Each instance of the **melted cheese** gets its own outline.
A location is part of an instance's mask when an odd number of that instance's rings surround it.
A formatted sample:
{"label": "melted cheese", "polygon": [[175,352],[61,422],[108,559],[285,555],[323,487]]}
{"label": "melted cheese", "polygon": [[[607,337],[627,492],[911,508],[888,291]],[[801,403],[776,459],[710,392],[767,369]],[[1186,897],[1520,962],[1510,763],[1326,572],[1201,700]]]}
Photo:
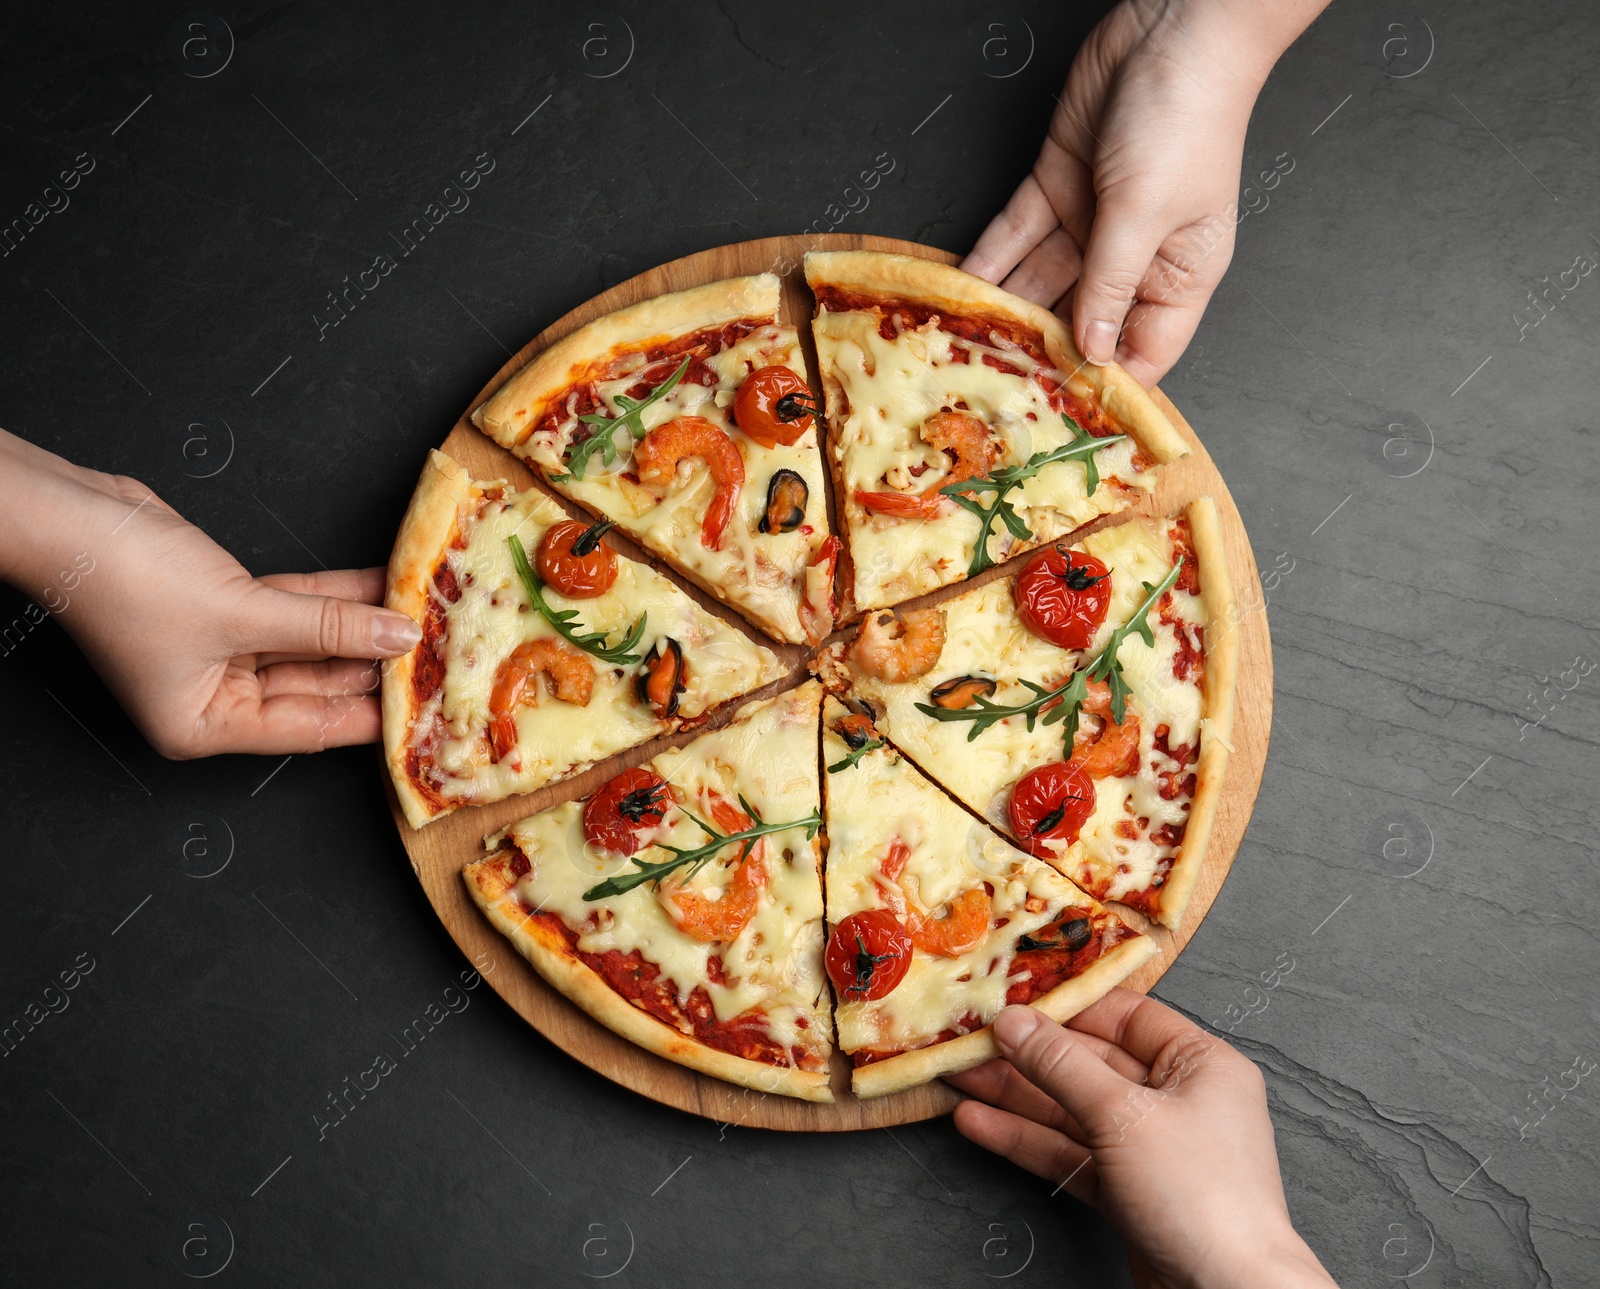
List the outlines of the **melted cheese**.
{"label": "melted cheese", "polygon": [[[414,735],[430,739],[442,796],[462,801],[488,802],[533,789],[671,728],[636,697],[637,664],[612,665],[585,654],[594,671],[591,702],[580,707],[557,699],[543,676],[536,679],[538,702],[525,701],[516,711],[517,747],[500,762],[493,762],[486,735],[496,674],[503,660],[525,641],[559,637],[543,616],[531,607],[512,564],[507,538],[515,533],[532,556],[546,527],[567,517],[558,507],[535,491],[488,502],[479,513],[462,518],[466,547],[449,549],[446,557],[461,590],[459,601],[447,606],[441,652],[446,666],[443,684],[414,723]],[[656,641],[670,636],[682,646],[688,665],[688,688],[680,699],[680,715],[690,719],[775,677],[781,670],[776,657],[709,613],[655,570],[619,555],[617,580],[605,596],[571,601],[547,587],[544,595],[553,609],[575,609],[584,628],[620,637],[642,612],[648,615],[645,633],[634,651],[645,657]]]}
{"label": "melted cheese", "polygon": [[[1054,869],[1009,844],[962,810],[889,747],[869,752],[856,766],[827,776],[827,906],[830,925],[863,910],[891,907],[879,867],[897,838],[911,850],[897,884],[899,893],[930,912],[983,883],[991,887],[991,928],[975,948],[960,957],[946,957],[915,948],[904,980],[881,1000],[839,1002],[835,1014],[840,1046],[847,1051],[876,1046],[903,1050],[925,1045],[969,1013],[987,1024],[1004,1005],[1008,988],[1026,977],[1008,975],[1019,938],[1058,919],[1063,908],[1084,907],[1086,916],[1099,906]],[[824,722],[823,763],[836,764],[849,750],[831,727],[845,709],[830,696]],[[1030,896],[1044,906],[1036,913],[1026,908]]]}
{"label": "melted cheese", "polygon": [[[797,1046],[826,1055],[831,1032],[823,970],[823,902],[814,844],[800,827],[766,837],[765,859],[769,880],[754,917],[731,944],[707,944],[683,934],[649,884],[598,901],[585,901],[582,894],[604,877],[633,867],[629,860],[609,860],[586,843],[582,827],[582,802],[571,802],[514,824],[485,843],[491,850],[507,835],[530,861],[530,871],[517,882],[516,893],[529,907],[554,912],[578,933],[578,949],[595,954],[636,951],[659,968],[683,1002],[697,987],[705,989],[718,1020],[729,1020],[757,1006],[763,1010],[767,1032],[787,1049]],[[767,821],[803,820],[819,808],[816,747],[820,686],[812,682],[769,701],[747,706],[731,724],[650,762],[691,812],[703,818],[708,790],[736,802],[741,794]],[[682,811],[671,811],[655,839],[687,850],[702,845],[706,834]],[[731,870],[714,863],[706,865],[683,889],[711,897],[729,880]],[[720,984],[709,978],[708,959],[719,955],[726,978]],[[640,854],[642,861],[659,862],[670,855],[656,844]]]}
{"label": "melted cheese", "polygon": [[[984,675],[999,681],[994,703],[1015,705],[1034,696],[1020,683],[1024,678],[1052,688],[1098,652],[1144,598],[1143,582],[1158,583],[1171,567],[1175,536],[1174,521],[1142,519],[1102,530],[1075,547],[1099,558],[1111,571],[1112,593],[1105,623],[1082,656],[1034,637],[1015,614],[1011,578],[990,583],[944,602],[947,642],[934,669],[914,681],[892,684],[852,671],[853,691],[882,701],[887,711],[884,727],[896,744],[956,796],[1007,831],[1011,788],[1028,769],[1064,758],[1061,726],[1037,723],[1030,733],[1022,717],[1008,717],[968,742],[971,723],[936,721],[915,709],[937,683],[962,675]],[[1168,726],[1168,748],[1199,744],[1205,700],[1196,679],[1180,680],[1172,672],[1179,646],[1177,629],[1152,608],[1147,618],[1155,639],[1154,649],[1131,632],[1117,652],[1130,689],[1129,708],[1140,719],[1140,761],[1137,775],[1096,780],[1096,807],[1076,842],[1059,853],[1060,868],[1103,900],[1147,889],[1175,848],[1151,838],[1163,825],[1184,823],[1191,803],[1184,793],[1169,801],[1161,797],[1159,773],[1175,766],[1156,746],[1156,729]],[[1205,615],[1200,597],[1174,589],[1170,611],[1195,643]]]}
{"label": "melted cheese", "polygon": [[[867,608],[893,604],[964,578],[979,531],[978,517],[954,506],[934,523],[866,512],[853,498],[856,490],[919,493],[938,488],[951,464],[949,457],[921,441],[920,426],[932,414],[961,402],[998,434],[1006,448],[995,468],[1024,463],[1033,453],[1059,447],[1072,437],[1033,374],[1064,380],[1064,374],[1044,368],[1016,347],[979,345],[940,331],[934,319],[889,341],[880,334],[878,316],[870,311],[820,312],[813,323],[822,372],[841,387],[850,409],[832,444],[845,485],[840,504],[849,526],[857,605]],[[1038,542],[1049,541],[1126,504],[1126,496],[1106,480],[1149,491],[1154,476],[1133,466],[1134,442],[1128,438],[1095,454],[1103,484],[1092,497],[1086,495],[1086,472],[1082,462],[1056,462],[1007,496]],[[997,525],[990,552],[1003,559],[1015,542],[1002,525]],[[1022,372],[1002,371],[981,361],[988,354]],[[956,348],[971,352],[967,362],[953,361]]]}
{"label": "melted cheese", "polygon": [[[661,496],[624,475],[633,468],[632,452],[619,434],[617,461],[606,467],[598,454],[589,463],[584,476],[552,483],[568,496],[613,520],[644,545],[750,616],[758,625],[780,639],[804,642],[799,616],[804,569],[828,535],[823,470],[815,424],[794,445],[765,448],[739,431],[733,416],[734,395],[748,373],[761,365],[783,365],[805,380],[805,366],[795,329],[774,324],[760,328],[705,361],[719,379],[715,388],[682,382],[641,415],[647,431],[686,414],[705,418],[729,435],[743,457],[745,482],[719,551],[709,550],[701,541],[701,522],[717,485],[699,457],[681,462],[675,481]],[[790,533],[759,533],[770,480],[779,469],[791,469],[805,480],[809,494],[803,523]],[[544,469],[547,477],[561,474],[564,450],[585,430],[573,414],[560,423],[555,433],[535,434],[519,452]],[[616,398],[638,383],[639,355],[629,355],[594,389],[613,417],[621,413]]]}

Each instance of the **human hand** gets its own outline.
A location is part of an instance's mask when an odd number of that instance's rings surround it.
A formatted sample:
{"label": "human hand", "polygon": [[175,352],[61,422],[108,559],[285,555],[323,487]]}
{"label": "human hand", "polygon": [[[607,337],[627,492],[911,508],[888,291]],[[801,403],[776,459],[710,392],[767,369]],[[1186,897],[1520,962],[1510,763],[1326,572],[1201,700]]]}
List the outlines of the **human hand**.
{"label": "human hand", "polygon": [[980,236],[961,268],[1054,310],[1068,322],[1080,352],[1092,363],[1120,362],[1144,386],[1152,386],[1172,367],[1189,342],[1232,256],[1243,146],[1251,108],[1273,62],[1327,2],[1322,0],[1124,0],[1095,28],[1078,53],[1033,170]]}
{"label": "human hand", "polygon": [[993,1023],[1001,1058],[947,1080],[972,1097],[955,1108],[955,1125],[963,1135],[1101,1209],[1124,1238],[1139,1286],[1326,1286],[1334,1284],[1293,1229],[1283,1194],[1262,1076],[1246,1057],[1156,1001],[1119,987],[1061,1027],[1031,1008],[1008,1006]]}
{"label": "human hand", "polygon": [[82,469],[0,432],[0,463],[5,464],[2,575],[50,607],[155,749],[167,758],[184,759],[226,752],[280,754],[374,741],[380,734],[379,667],[369,660],[402,654],[420,639],[420,629],[407,616],[382,608],[383,568],[252,577],[232,556],[136,481]]}

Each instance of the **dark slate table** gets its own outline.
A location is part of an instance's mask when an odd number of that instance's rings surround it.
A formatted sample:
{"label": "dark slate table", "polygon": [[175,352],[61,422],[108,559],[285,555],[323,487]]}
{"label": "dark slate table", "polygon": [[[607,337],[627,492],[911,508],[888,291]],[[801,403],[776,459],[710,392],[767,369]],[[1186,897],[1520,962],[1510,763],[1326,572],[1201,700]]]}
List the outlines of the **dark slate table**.
{"label": "dark slate table", "polygon": [[[1232,1039],[1265,1069],[1294,1219],[1344,1285],[1593,1284],[1599,1232],[1595,1085],[1566,1073],[1594,1059],[1596,752],[1600,506],[1594,391],[1600,283],[1570,266],[1600,251],[1595,18],[1579,1],[1411,9],[1351,0],[1328,12],[1272,76],[1251,127],[1245,172],[1283,171],[1245,194],[1237,258],[1189,352],[1165,383],[1225,471],[1270,581],[1277,682],[1274,742],[1253,825],[1223,895],[1159,995]],[[0,259],[0,424],[76,461],[138,476],[259,572],[382,563],[424,454],[510,349],[583,299],[640,270],[705,246],[829,225],[858,171],[893,160],[882,183],[837,225],[965,249],[1028,166],[1073,53],[1098,11],[1034,3],[1020,16],[952,5],[497,7],[410,4],[356,8],[254,4],[179,21],[163,6],[13,7],[0,48],[1,219],[54,208]],[[1,1276],[18,1285],[250,1284],[685,1283],[1125,1284],[1118,1241],[1098,1217],[962,1141],[946,1120],[850,1137],[788,1137],[717,1125],[655,1106],[581,1068],[479,988],[330,1131],[315,1116],[456,981],[465,964],[422,898],[391,826],[372,750],[171,765],[149,750],[53,621],[4,639],[2,1024],[11,1025],[65,971],[77,987],[0,1065]],[[387,251],[400,266],[336,314],[328,300]],[[402,256],[397,238],[432,202],[454,205]],[[7,591],[0,625],[26,618],[27,601]],[[444,190],[477,164],[469,205]],[[77,162],[68,201],[45,190]]]}

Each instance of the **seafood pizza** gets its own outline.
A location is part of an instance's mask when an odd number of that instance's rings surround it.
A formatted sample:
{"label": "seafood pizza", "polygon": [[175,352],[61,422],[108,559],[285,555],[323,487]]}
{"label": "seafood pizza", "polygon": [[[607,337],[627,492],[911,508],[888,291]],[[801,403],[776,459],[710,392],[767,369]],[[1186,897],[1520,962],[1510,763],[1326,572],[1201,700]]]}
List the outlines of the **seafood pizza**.
{"label": "seafood pizza", "polygon": [[[383,671],[384,754],[410,825],[557,783],[601,762],[582,800],[574,787],[460,857],[470,897],[548,982],[610,1029],[664,1058],[758,1091],[831,1102],[834,1046],[849,1058],[853,1094],[874,1097],[977,1065],[995,1053],[988,1026],[1004,1005],[1025,1002],[1063,1020],[1101,996],[1158,951],[1152,922],[1178,928],[1202,864],[1228,758],[1238,629],[1216,508],[1206,497],[1167,517],[1119,519],[1074,543],[1071,533],[1148,498],[1158,469],[1187,449],[1150,397],[1118,367],[1085,365],[1055,316],[950,267],[900,256],[857,252],[808,255],[819,385],[810,385],[799,332],[779,319],[779,279],[764,273],[645,301],[590,323],[546,349],[473,412],[473,423],[536,470],[539,484],[521,493],[432,453],[391,557],[387,602],[423,625],[422,642]],[[636,765],[647,739],[695,728],[693,741]],[[631,536],[659,568],[613,549],[612,528]],[[738,613],[708,611],[684,581]]]}

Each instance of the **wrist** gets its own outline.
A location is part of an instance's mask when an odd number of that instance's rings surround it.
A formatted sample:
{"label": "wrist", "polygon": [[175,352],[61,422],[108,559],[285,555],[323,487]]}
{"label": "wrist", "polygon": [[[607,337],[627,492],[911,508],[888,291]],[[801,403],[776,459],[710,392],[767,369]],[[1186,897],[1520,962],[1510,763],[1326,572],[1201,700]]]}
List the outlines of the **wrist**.
{"label": "wrist", "polygon": [[1336,1284],[1304,1240],[1285,1222],[1283,1230],[1263,1241],[1252,1241],[1249,1248],[1240,1248],[1237,1255],[1227,1259],[1226,1264],[1203,1269],[1193,1280],[1193,1289],[1338,1289]]}
{"label": "wrist", "polygon": [[53,592],[64,579],[75,582],[93,559],[91,549],[117,524],[126,508],[116,504],[117,491],[111,477],[78,466],[0,430],[0,556],[0,579],[56,610]]}
{"label": "wrist", "polygon": [[1159,20],[1175,23],[1207,65],[1234,84],[1253,101],[1278,59],[1326,6],[1327,0],[1177,0],[1165,7]]}

